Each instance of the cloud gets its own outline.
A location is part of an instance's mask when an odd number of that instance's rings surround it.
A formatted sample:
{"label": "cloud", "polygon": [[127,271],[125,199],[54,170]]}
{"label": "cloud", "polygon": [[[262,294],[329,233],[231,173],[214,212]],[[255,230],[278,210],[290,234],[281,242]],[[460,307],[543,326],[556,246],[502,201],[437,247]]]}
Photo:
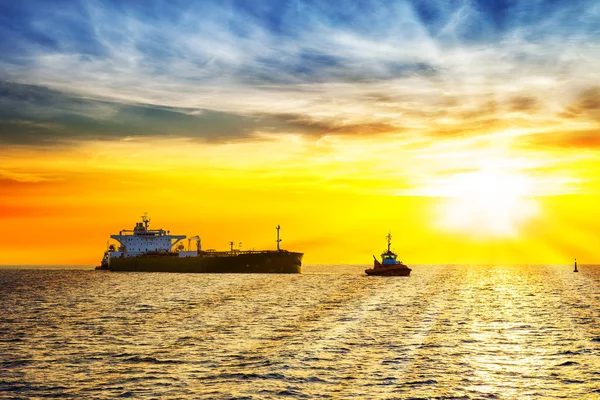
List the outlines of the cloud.
{"label": "cloud", "polygon": [[[116,138],[132,135],[172,135],[218,141],[252,137],[253,132],[280,130],[284,132],[322,134],[394,134],[408,131],[425,135],[485,135],[508,126],[544,124],[550,120],[573,117],[596,119],[593,93],[565,111],[565,96],[600,79],[600,8],[595,1],[528,2],[503,3],[479,1],[372,1],[358,2],[297,1],[113,2],[66,2],[59,7],[32,0],[1,6],[0,78],[14,86],[3,104],[11,115],[2,115],[2,140],[15,142],[20,134],[27,142],[45,142],[57,137],[97,137]],[[23,121],[39,124],[17,132],[16,124],[24,128]],[[29,94],[14,93],[29,87]]]}
{"label": "cloud", "polygon": [[567,119],[576,120],[595,120],[596,122],[600,122],[600,86],[590,86],[577,92],[575,96],[571,99],[563,111],[560,116]]}
{"label": "cloud", "polygon": [[0,82],[0,143],[38,145],[65,144],[65,141],[84,140],[112,140],[130,137],[145,137],[158,136],[191,138],[207,142],[251,138],[256,131],[292,131],[308,133],[318,128],[309,125],[266,114],[250,116],[207,110],[184,109],[161,106],[126,104],[80,98],[58,91],[37,86]]}
{"label": "cloud", "polygon": [[528,113],[536,110],[538,106],[538,101],[536,97],[532,96],[517,96],[510,100],[513,112],[514,111]]}

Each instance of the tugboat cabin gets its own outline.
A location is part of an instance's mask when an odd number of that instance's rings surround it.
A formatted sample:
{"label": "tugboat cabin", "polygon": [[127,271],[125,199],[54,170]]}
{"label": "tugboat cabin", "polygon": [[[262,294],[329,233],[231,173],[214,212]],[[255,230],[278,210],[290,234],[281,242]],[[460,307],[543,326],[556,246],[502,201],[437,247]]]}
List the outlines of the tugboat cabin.
{"label": "tugboat cabin", "polygon": [[381,258],[382,256],[382,264],[385,265],[393,265],[397,263],[397,255],[391,252],[385,252],[387,253],[382,253]]}

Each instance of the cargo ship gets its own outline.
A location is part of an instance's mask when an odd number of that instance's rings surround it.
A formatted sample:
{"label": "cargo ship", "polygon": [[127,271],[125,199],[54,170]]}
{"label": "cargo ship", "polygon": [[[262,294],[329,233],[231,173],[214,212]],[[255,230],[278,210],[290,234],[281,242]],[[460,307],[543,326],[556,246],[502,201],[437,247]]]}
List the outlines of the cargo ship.
{"label": "cargo ship", "polygon": [[[230,241],[230,251],[202,250],[200,236],[188,237],[184,235],[174,235],[168,230],[149,228],[150,220],[145,213],[141,222],[137,222],[133,230],[121,230],[118,235],[109,236],[118,242],[120,246],[109,245],[100,264],[96,270],[123,271],[164,272],[197,273],[301,273],[301,264],[303,253],[293,252],[280,249],[280,226],[276,226],[277,232],[277,250],[245,251],[235,249]],[[185,239],[189,240],[187,250],[182,243]],[[195,242],[195,248],[191,249],[191,241]]]}

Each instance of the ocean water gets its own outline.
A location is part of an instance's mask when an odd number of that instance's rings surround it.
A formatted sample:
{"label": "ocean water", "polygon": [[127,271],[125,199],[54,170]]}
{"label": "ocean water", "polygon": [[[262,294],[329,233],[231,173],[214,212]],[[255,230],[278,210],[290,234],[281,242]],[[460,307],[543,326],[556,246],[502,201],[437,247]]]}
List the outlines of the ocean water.
{"label": "ocean water", "polygon": [[580,266],[580,273],[573,273],[571,266],[489,266],[415,265],[410,278],[366,277],[361,266],[305,266],[303,275],[274,275],[118,273],[52,267],[41,269],[0,268],[0,398],[174,398],[350,398],[447,399],[600,398],[600,266]]}

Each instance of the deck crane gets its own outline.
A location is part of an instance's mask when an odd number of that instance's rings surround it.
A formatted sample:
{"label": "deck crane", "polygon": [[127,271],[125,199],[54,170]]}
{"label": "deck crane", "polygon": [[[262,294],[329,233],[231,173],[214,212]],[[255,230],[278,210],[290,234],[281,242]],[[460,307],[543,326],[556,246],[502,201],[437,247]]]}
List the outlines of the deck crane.
{"label": "deck crane", "polygon": [[196,242],[197,251],[200,252],[201,250],[201,241],[198,235],[188,238],[188,251],[190,251],[191,243],[192,240],[195,240]]}

